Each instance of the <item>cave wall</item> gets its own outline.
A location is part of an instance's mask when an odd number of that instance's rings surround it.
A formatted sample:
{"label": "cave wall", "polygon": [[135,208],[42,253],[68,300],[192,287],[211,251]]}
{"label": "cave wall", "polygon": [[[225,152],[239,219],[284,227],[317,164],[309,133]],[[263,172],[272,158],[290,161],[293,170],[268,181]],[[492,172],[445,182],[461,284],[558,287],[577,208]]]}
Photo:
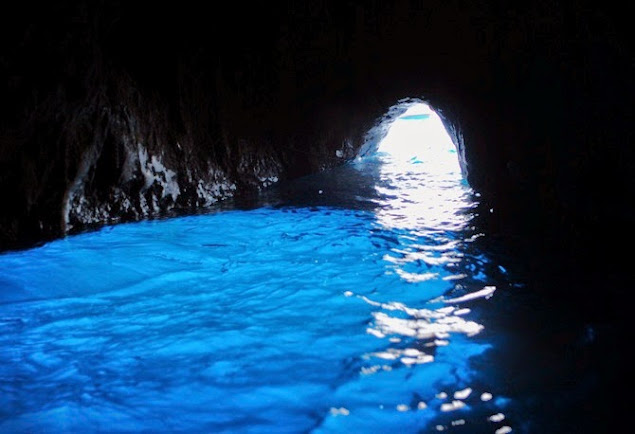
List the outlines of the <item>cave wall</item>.
{"label": "cave wall", "polygon": [[470,184],[482,194],[484,209],[494,209],[481,222],[491,232],[514,238],[538,238],[578,259],[607,224],[628,225],[633,221],[632,79],[633,69],[627,17],[624,11],[590,2],[529,1],[517,4],[494,1],[371,1],[247,2],[210,9],[189,1],[169,3],[77,0],[45,3],[23,2],[12,13],[2,15],[0,63],[2,114],[0,121],[0,185],[5,196],[0,214],[0,248],[6,249],[48,239],[89,225],[161,215],[170,210],[195,210],[232,195],[263,188],[277,181],[325,169],[354,157],[371,125],[401,97],[421,97],[438,110],[462,151]]}

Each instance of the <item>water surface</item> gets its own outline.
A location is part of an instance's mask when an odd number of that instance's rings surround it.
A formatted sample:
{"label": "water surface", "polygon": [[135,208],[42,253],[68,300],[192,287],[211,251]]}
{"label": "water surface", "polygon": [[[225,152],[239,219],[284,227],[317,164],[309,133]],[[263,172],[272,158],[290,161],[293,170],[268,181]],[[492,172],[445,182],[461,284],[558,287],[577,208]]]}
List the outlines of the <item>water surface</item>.
{"label": "water surface", "polygon": [[[513,294],[525,285],[511,278],[503,264],[479,246],[483,236],[473,222],[478,196],[464,181],[452,150],[434,162],[421,155],[378,154],[316,176],[304,178],[265,192],[252,206],[199,215],[113,226],[56,241],[34,249],[0,255],[0,432],[266,432],[270,433],[429,432],[555,432],[562,427],[536,399],[562,392],[555,379],[578,360],[556,360],[535,371],[525,357],[532,354],[539,365],[553,349],[517,343],[526,335],[546,331],[538,312],[534,332],[526,328],[529,307],[520,310]],[[596,329],[575,325],[563,328],[570,333],[563,341],[574,349],[580,339],[592,339]],[[525,312],[517,330],[507,328],[519,312]],[[583,386],[570,388],[573,393],[585,393],[586,370],[581,369]],[[566,398],[560,401],[567,415],[577,409]],[[411,115],[402,121],[427,122],[427,116]]]}

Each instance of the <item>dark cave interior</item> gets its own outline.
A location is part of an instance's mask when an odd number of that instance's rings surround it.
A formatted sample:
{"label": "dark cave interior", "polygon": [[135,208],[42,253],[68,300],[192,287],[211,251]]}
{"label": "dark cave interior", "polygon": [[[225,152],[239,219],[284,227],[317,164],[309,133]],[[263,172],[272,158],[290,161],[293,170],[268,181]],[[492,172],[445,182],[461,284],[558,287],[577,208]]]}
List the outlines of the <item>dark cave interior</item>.
{"label": "dark cave interior", "polygon": [[[342,164],[356,155],[370,126],[401,97],[420,97],[438,110],[461,151],[470,184],[483,195],[483,207],[496,212],[483,214],[479,222],[490,235],[503,239],[513,249],[525,251],[541,265],[542,252],[558,252],[560,267],[573,271],[608,260],[618,269],[629,262],[626,254],[606,257],[611,245],[628,245],[629,229],[635,215],[633,187],[632,104],[633,88],[629,14],[617,7],[593,2],[476,2],[368,1],[261,2],[230,4],[208,10],[194,2],[166,3],[74,0],[59,2],[24,2],[2,16],[0,62],[2,113],[0,120],[0,182],[6,195],[0,219],[0,248],[26,247],[90,225],[155,217],[172,210],[197,210],[226,197],[263,189],[275,179],[289,179]],[[178,191],[169,191],[170,180],[178,183]]]}

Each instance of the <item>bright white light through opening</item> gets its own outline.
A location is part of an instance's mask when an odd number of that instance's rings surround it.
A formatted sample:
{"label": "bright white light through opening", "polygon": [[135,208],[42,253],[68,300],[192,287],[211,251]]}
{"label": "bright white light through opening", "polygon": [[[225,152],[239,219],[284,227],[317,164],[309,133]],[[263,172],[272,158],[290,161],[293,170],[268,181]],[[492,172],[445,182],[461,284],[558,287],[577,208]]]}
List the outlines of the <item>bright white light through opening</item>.
{"label": "bright white light through opening", "polygon": [[387,134],[378,146],[377,152],[390,158],[397,163],[424,164],[427,173],[437,173],[460,172],[460,168],[456,148],[438,115],[426,103],[417,103],[410,107],[392,123]]}
{"label": "bright white light through opening", "polygon": [[415,228],[424,228],[436,230],[461,230],[469,223],[470,215],[462,211],[472,206],[471,190],[464,178],[461,170],[456,148],[438,115],[425,103],[417,103],[409,106],[407,110],[386,126],[389,130],[377,148],[376,155],[382,163],[379,168],[380,182],[374,187],[382,200],[382,206],[376,212],[377,221],[384,227],[408,229]]}

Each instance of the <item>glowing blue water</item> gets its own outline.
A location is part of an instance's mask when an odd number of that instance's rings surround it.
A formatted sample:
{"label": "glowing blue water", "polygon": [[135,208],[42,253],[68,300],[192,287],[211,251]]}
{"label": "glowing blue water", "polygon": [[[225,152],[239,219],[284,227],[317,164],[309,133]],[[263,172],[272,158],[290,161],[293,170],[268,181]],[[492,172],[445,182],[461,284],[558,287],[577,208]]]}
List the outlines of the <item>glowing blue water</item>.
{"label": "glowing blue water", "polygon": [[510,423],[503,416],[487,419],[504,411],[508,399],[495,395],[470,362],[491,347],[477,313],[493,295],[502,271],[471,245],[479,236],[469,224],[475,197],[455,169],[433,174],[420,160],[397,164],[386,157],[342,168],[316,178],[308,178],[263,198],[260,207],[110,227],[46,244],[39,248],[0,255],[0,432],[66,431],[325,432],[417,432],[423,429],[445,429],[465,425],[493,431]]}
{"label": "glowing blue water", "polygon": [[[0,254],[0,433],[60,432],[338,433],[421,432],[505,433],[510,432],[599,432],[616,413],[609,399],[614,381],[602,386],[602,381],[613,378],[620,360],[615,354],[616,330],[571,315],[552,297],[536,296],[508,274],[487,246],[473,216],[478,198],[461,176],[454,149],[436,115],[426,107],[409,107],[381,143],[379,154],[348,165],[270,189],[247,202],[231,202],[210,214],[114,226],[52,242],[36,249]],[[415,136],[430,139],[405,148],[397,145]]]}

